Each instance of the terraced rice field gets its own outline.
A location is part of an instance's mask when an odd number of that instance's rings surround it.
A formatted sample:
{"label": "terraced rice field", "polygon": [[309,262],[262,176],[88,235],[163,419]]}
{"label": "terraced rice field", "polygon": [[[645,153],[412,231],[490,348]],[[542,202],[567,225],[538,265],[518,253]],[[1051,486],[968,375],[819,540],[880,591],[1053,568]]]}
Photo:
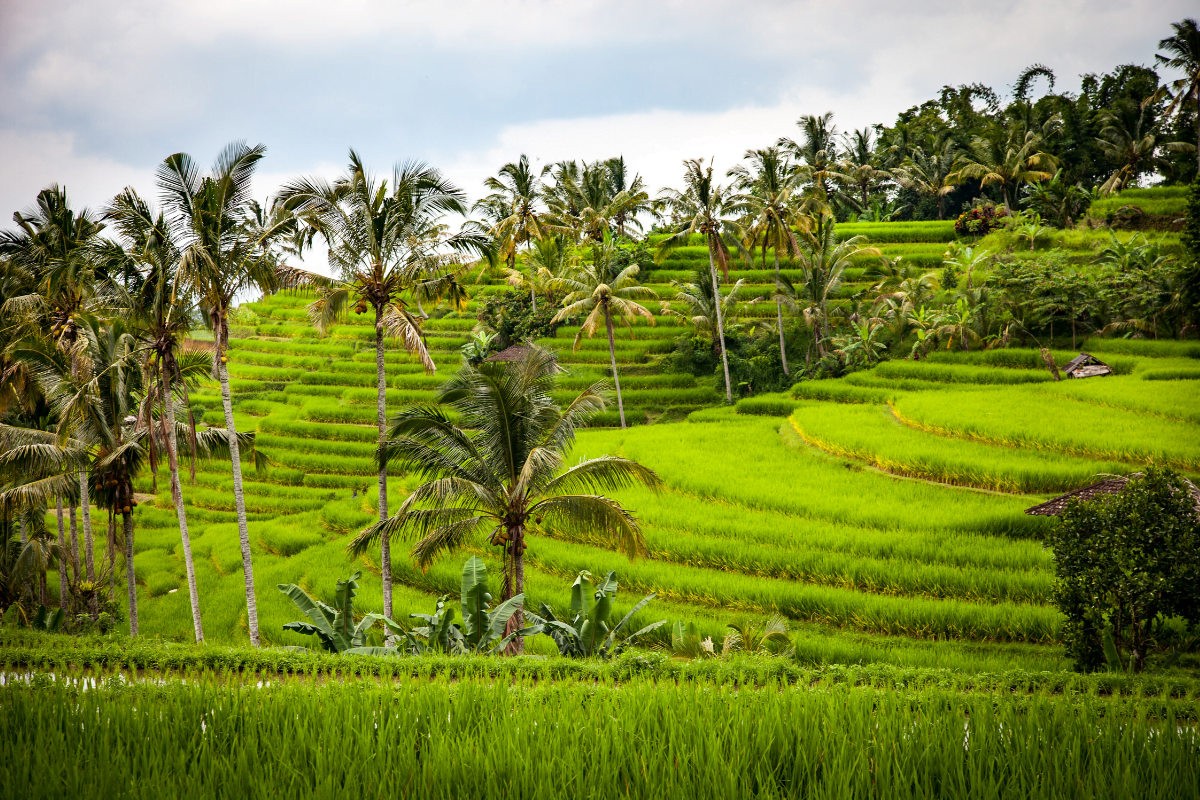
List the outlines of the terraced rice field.
{"label": "terraced rice field", "polygon": [[[659,595],[639,620],[694,620],[703,635],[723,636],[726,623],[782,613],[791,624],[799,659],[809,663],[873,663],[979,671],[1064,669],[1058,613],[1052,608],[1050,556],[1039,543],[1050,522],[1023,514],[1024,509],[1103,474],[1128,472],[1154,460],[1200,473],[1200,381],[1153,378],[1200,367],[1196,345],[1094,341],[1086,346],[1118,368],[1117,377],[1054,383],[1033,350],[936,355],[927,362],[891,362],[841,380],[799,383],[788,396],[756,398],[727,410],[713,381],[660,372],[656,362],[686,330],[662,315],[654,328],[641,322],[617,350],[630,430],[596,427],[578,437],[577,456],[622,453],[657,470],[668,486],[660,495],[631,489],[618,495],[644,522],[651,555],[634,563],[586,538],[554,534],[534,538],[527,553],[528,602],[561,605],[578,570],[619,571],[622,612],[648,591]],[[262,322],[233,341],[229,354],[239,429],[256,432],[258,446],[276,465],[260,476],[248,471],[246,488],[262,634],[269,644],[306,644],[301,636],[281,631],[296,613],[274,585],[294,582],[326,598],[337,579],[365,568],[358,608],[381,611],[378,556],[353,564],[344,551],[347,540],[376,516],[374,352],[365,315],[337,326],[322,340],[305,321],[305,296],[282,294],[250,304]],[[244,597],[229,470],[201,462],[195,484],[185,486],[206,634],[214,642],[246,641]],[[137,507],[135,556],[142,632],[187,640],[191,623],[166,475],[138,486],[155,500]],[[430,399],[437,384],[455,368],[478,307],[473,300],[466,310],[428,320],[427,333],[439,375],[430,378],[403,352],[387,353],[388,408]],[[422,573],[394,546],[397,616],[430,610],[438,594],[457,595],[460,561],[449,558]],[[597,339],[571,352],[572,330],[547,341],[568,369],[561,382],[561,401],[607,372],[607,348]],[[870,231],[888,248],[944,247],[949,224]],[[665,282],[706,263],[702,248],[686,248],[649,276],[662,297],[670,296]],[[217,393],[211,387],[192,393],[198,419],[223,425]],[[413,484],[398,474],[388,480],[393,511]],[[746,272],[765,291],[770,273]],[[615,408],[597,422],[615,425]],[[476,552],[495,560],[482,541]]]}

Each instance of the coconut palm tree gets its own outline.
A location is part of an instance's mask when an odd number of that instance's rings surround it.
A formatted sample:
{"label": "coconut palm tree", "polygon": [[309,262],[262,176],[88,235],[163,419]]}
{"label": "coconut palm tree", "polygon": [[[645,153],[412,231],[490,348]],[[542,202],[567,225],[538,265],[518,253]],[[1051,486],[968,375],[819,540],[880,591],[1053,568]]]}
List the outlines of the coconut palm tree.
{"label": "coconut palm tree", "polygon": [[[412,492],[395,515],[364,530],[350,544],[351,553],[364,554],[383,536],[415,536],[412,554],[420,568],[425,568],[441,554],[460,549],[484,533],[487,542],[503,548],[505,581],[502,600],[524,592],[524,554],[528,533],[570,530],[598,533],[632,558],[647,551],[636,516],[602,493],[638,484],[657,489],[662,482],[653,471],[627,459],[609,455],[587,460],[562,470],[578,429],[604,407],[605,382],[595,383],[561,410],[551,398],[559,368],[553,354],[534,347],[521,362],[485,362],[476,367],[465,366],[440,388],[437,405],[411,406],[393,417],[390,438],[379,450],[378,460],[399,464],[423,483]],[[510,631],[523,627],[523,612],[519,611],[509,623]],[[446,409],[458,413],[459,423],[452,422]]]}
{"label": "coconut palm tree", "polygon": [[[714,297],[720,296],[715,265],[720,264],[724,277],[728,279],[729,244],[734,244],[739,251],[746,253],[742,242],[745,233],[733,216],[739,209],[727,187],[713,183],[713,165],[704,166],[701,159],[688,159],[683,162],[685,167],[685,187],[682,192],[668,187],[660,192],[659,203],[670,212],[674,220],[673,231],[657,244],[656,259],[660,261],[677,248],[686,245],[693,234],[700,234],[707,248]],[[717,319],[717,341],[721,356],[725,383],[727,403],[732,404],[732,391],[724,335],[721,303],[716,303],[715,307]]]}
{"label": "coconut palm tree", "polygon": [[970,179],[976,179],[985,187],[994,185],[1000,188],[1005,206],[1011,210],[1015,191],[1025,184],[1049,179],[1057,167],[1057,159],[1041,149],[1047,137],[1061,125],[1061,118],[1055,113],[1038,129],[1029,129],[1021,123],[1015,123],[1006,130],[994,126],[985,136],[974,136],[968,151],[960,156],[956,169],[948,179],[955,185]]}
{"label": "coconut palm tree", "polygon": [[873,135],[871,128],[862,128],[844,136],[843,156],[838,170],[845,176],[844,183],[854,194],[845,196],[851,200],[861,213],[868,208],[871,195],[893,177],[891,173],[877,165]]}
{"label": "coconut palm tree", "polygon": [[584,333],[591,339],[602,321],[607,334],[610,353],[610,363],[616,392],[621,428],[626,428],[615,350],[613,318],[629,327],[633,339],[632,323],[639,316],[648,320],[651,326],[655,325],[655,315],[635,300],[658,298],[654,291],[637,283],[640,266],[631,264],[618,272],[612,263],[616,247],[607,231],[602,241],[593,247],[592,263],[581,267],[552,282],[552,288],[566,292],[563,307],[554,317],[553,322],[584,316],[573,346],[577,350]]}
{"label": "coconut palm tree", "polygon": [[944,201],[946,196],[954,190],[954,184],[951,178],[959,152],[957,144],[949,136],[939,145],[935,144],[928,153],[921,147],[914,147],[901,166],[894,171],[902,187],[914,189],[921,194],[936,199],[939,220],[944,219]]}
{"label": "coconut palm tree", "polygon": [[[0,254],[7,263],[6,297],[0,311],[5,337],[9,343],[44,338],[69,359],[71,372],[77,377],[88,368],[76,348],[81,322],[87,314],[110,314],[123,304],[122,288],[97,271],[97,242],[104,225],[87,209],[73,210],[63,187],[52,185],[38,194],[34,208],[13,214],[20,230],[0,232]],[[93,534],[86,462],[79,459],[77,473],[85,548],[85,562],[88,581],[95,581]]]}
{"label": "coconut palm tree", "polygon": [[747,151],[743,156],[751,166],[737,165],[727,175],[735,178],[741,193],[735,199],[745,210],[747,219],[744,223],[751,247],[760,240],[764,265],[768,246],[773,250],[776,291],[777,323],[782,366],[785,375],[790,375],[787,359],[783,313],[783,300],[778,290],[780,286],[780,250],[794,257],[800,250],[793,228],[804,225],[808,217],[800,213],[794,194],[799,187],[798,175],[783,152],[777,147]]}
{"label": "coconut palm tree", "polygon": [[1200,30],[1195,19],[1187,18],[1181,22],[1172,24],[1175,34],[1160,41],[1158,47],[1167,54],[1155,54],[1156,62],[1161,66],[1183,72],[1184,76],[1167,85],[1173,97],[1164,112],[1164,117],[1175,115],[1181,119],[1189,108],[1194,112],[1197,129],[1197,143],[1198,170],[1200,170]]}
{"label": "coconut palm tree", "polygon": [[243,142],[233,142],[220,153],[208,175],[203,173],[189,154],[174,153],[156,168],[156,175],[168,229],[181,252],[179,267],[180,290],[195,297],[205,323],[214,332],[213,374],[220,381],[227,436],[231,454],[234,493],[247,602],[247,623],[251,644],[259,647],[260,639],[250,542],[247,525],[238,435],[232,409],[226,358],[229,341],[228,314],[237,297],[248,290],[270,291],[282,284],[277,256],[270,247],[271,232],[253,231],[248,223],[252,217],[251,181],[257,164],[266,151],[264,145],[248,146]]}
{"label": "coconut palm tree", "polygon": [[[329,263],[338,277],[332,279],[291,269],[292,283],[319,287],[321,296],[309,307],[310,319],[321,333],[347,313],[353,300],[355,313],[375,312],[377,423],[380,444],[386,439],[385,338],[400,339],[409,353],[419,358],[431,375],[436,369],[424,341],[420,318],[410,312],[403,297],[436,296],[440,286],[455,277],[458,253],[489,254],[489,239],[470,227],[450,237],[442,236],[439,221],[446,213],[467,214],[466,196],[436,170],[417,162],[396,166],[390,185],[370,175],[353,149],[346,174],[331,183],[318,178],[305,178],[287,183],[281,190],[277,201],[328,243]],[[392,617],[392,601],[390,544],[386,535],[381,540],[384,615]],[[387,463],[379,462],[379,519],[386,520],[388,511]]]}
{"label": "coconut palm tree", "polygon": [[825,202],[829,202],[832,194],[832,184],[836,182],[850,182],[850,178],[840,170],[837,140],[838,134],[837,127],[832,123],[833,111],[820,115],[804,115],[796,122],[803,135],[802,142],[798,143],[790,138],[781,137],[775,145],[792,156],[798,163],[805,166],[805,180],[809,181]]}
{"label": "coconut palm tree", "polygon": [[957,242],[951,242],[943,257],[943,264],[967,275],[966,289],[971,289],[974,271],[983,267],[992,258],[992,254],[988,249],[961,245]]}
{"label": "coconut palm tree", "polygon": [[819,357],[825,357],[824,341],[830,334],[828,303],[842,285],[844,273],[854,257],[860,255],[880,256],[880,250],[868,246],[866,237],[857,234],[839,243],[836,234],[836,222],[832,215],[826,212],[814,216],[802,236],[802,245],[797,259],[802,273],[802,281],[793,288],[808,324],[817,331],[816,340]]}
{"label": "coconut palm tree", "polygon": [[640,231],[642,226],[638,221],[638,216],[652,210],[652,202],[640,175],[635,174],[633,178],[629,180],[627,167],[623,155],[605,160],[610,185],[610,191],[614,197],[624,196],[624,201],[618,204],[612,220],[618,238],[629,238],[628,227],[635,227]]}
{"label": "coconut palm tree", "polygon": [[[183,394],[188,420],[187,430],[191,440],[195,439],[195,421],[186,402],[187,384],[180,364],[182,343],[190,329],[194,305],[179,283],[180,252],[172,238],[164,217],[153,213],[147,203],[132,189],[127,189],[113,199],[106,211],[125,247],[122,255],[144,272],[145,280],[131,298],[132,319],[147,390],[138,412],[138,425],[147,431],[150,469],[156,474],[158,439],[162,439],[168,462],[172,498],[179,527],[195,638],[198,643],[204,639],[198,592],[179,467],[178,427],[175,410],[177,390]],[[161,425],[155,425],[152,417],[159,402],[162,408]]]}
{"label": "coconut palm tree", "polygon": [[[708,337],[715,348],[720,348],[717,305],[714,299],[712,284],[701,273],[696,273],[692,282],[671,280],[671,285],[676,291],[672,301],[683,306],[687,312],[674,311],[666,301],[662,305],[662,313],[693,327],[696,332]],[[745,279],[739,279],[721,296],[720,313],[724,331],[730,335],[738,332],[745,326],[737,320],[740,312],[745,306],[740,302],[740,294],[745,284]]]}
{"label": "coconut palm tree", "polygon": [[1101,111],[1098,117],[1103,126],[1096,141],[1105,157],[1116,164],[1116,169],[1098,190],[1103,195],[1121,191],[1131,182],[1136,183],[1140,175],[1152,170],[1170,170],[1170,163],[1160,152],[1189,152],[1195,146],[1184,142],[1160,142],[1155,130],[1156,126],[1147,119],[1148,104],[1134,104],[1128,100],[1119,100],[1112,108]]}
{"label": "coconut palm tree", "polygon": [[[485,180],[485,187],[493,192],[476,203],[472,210],[482,211],[492,219],[487,231],[496,243],[496,251],[504,257],[508,270],[515,270],[518,251],[546,235],[545,212],[539,207],[542,188],[540,178],[532,168],[526,155],[522,154],[517,161],[506,164],[493,176]],[[530,286],[532,307],[536,313],[536,290],[532,280]]]}

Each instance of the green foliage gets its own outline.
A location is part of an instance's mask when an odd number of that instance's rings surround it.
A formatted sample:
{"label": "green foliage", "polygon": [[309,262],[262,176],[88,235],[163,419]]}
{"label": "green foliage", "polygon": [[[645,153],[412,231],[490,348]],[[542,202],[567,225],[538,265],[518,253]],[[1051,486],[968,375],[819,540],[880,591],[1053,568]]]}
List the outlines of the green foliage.
{"label": "green foliage", "polygon": [[1178,643],[1182,632],[1174,617],[1186,623],[1190,632],[1200,620],[1200,518],[1194,489],[1173,471],[1151,467],[1143,476],[1132,478],[1121,492],[1085,502],[1071,500],[1063,514],[1061,523],[1046,540],[1054,551],[1057,586],[1054,600],[1065,615],[1064,640],[1079,670],[1091,671],[1113,663],[1121,669],[1143,670],[1149,657]]}
{"label": "green foliage", "polygon": [[300,587],[294,584],[280,584],[276,587],[289,598],[301,612],[309,618],[310,622],[297,621],[286,624],[282,628],[305,635],[316,636],[322,648],[330,652],[343,653],[351,652],[366,645],[367,632],[379,615],[368,615],[355,625],[354,616],[354,598],[357,593],[360,572],[356,572],[347,579],[338,581],[335,589],[333,606],[313,598]]}
{"label": "green foliage", "polygon": [[628,622],[656,596],[653,592],[641,600],[616,624],[612,623],[613,602],[619,588],[615,571],[611,571],[598,586],[593,586],[590,573],[581,570],[571,587],[570,611],[574,614],[569,622],[557,619],[551,607],[544,603],[540,606],[540,616],[529,614],[530,618],[536,621],[555,642],[561,655],[578,658],[596,656],[606,659],[616,655],[641,637],[646,636],[666,624],[665,620],[651,623],[618,641],[617,637]]}
{"label": "green foliage", "polygon": [[536,310],[533,309],[531,297],[524,292],[508,291],[485,301],[478,314],[478,321],[496,336],[495,348],[500,349],[516,344],[554,336],[561,325],[570,324],[569,320],[554,321],[559,309],[558,298],[552,295],[544,295]]}
{"label": "green foliage", "polygon": [[1009,213],[1003,206],[999,206],[989,203],[985,203],[964,211],[954,222],[954,232],[958,237],[985,236],[993,230],[1005,226]]}
{"label": "green foliage", "polygon": [[[255,683],[213,670],[161,685],[105,679],[86,688],[38,674],[0,686],[0,763],[5,764],[5,784],[31,800],[74,794],[90,797],[117,796],[132,786],[151,786],[160,796],[226,797],[232,784],[245,796],[309,793],[324,781],[348,796],[366,795],[379,786],[406,786],[411,797],[570,796],[584,775],[600,796],[677,798],[767,796],[957,798],[977,795],[982,787],[1004,787],[1004,795],[1039,800],[1075,796],[1082,785],[1098,800],[1137,797],[1189,800],[1200,777],[1200,752],[1193,734],[1194,706],[1167,697],[1116,701],[1090,693],[1009,697],[1014,690],[1026,695],[1019,675],[998,684],[993,694],[962,694],[941,675],[881,675],[859,667],[796,673],[805,689],[780,691],[781,675],[794,682],[783,659],[758,657],[735,661],[674,662],[661,656],[635,656],[615,664],[505,662],[426,659],[404,666],[432,679],[402,682],[403,690],[352,674],[363,667],[323,654],[321,665],[342,671],[337,680],[307,680],[312,654],[278,654],[297,666],[300,679]],[[63,752],[87,764],[121,764],[121,769],[62,770]],[[381,759],[380,742],[421,744],[394,748]],[[397,659],[374,659],[390,676]],[[197,741],[212,739],[220,747],[198,748]],[[335,755],[315,742],[337,742]],[[560,680],[573,667],[581,680]],[[900,691],[874,687],[891,681]]]}

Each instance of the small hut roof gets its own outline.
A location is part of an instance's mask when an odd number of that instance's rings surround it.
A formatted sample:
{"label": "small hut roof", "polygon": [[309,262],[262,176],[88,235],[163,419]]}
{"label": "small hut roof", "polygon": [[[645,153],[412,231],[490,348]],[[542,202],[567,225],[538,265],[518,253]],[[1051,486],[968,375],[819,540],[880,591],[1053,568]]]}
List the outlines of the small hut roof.
{"label": "small hut roof", "polygon": [[[1118,494],[1126,488],[1131,478],[1141,477],[1142,473],[1134,473],[1129,476],[1110,478],[1067,493],[1039,505],[1026,509],[1025,513],[1030,515],[1061,516],[1070,500],[1090,501],[1107,494]],[[1200,490],[1188,480],[1183,479],[1198,511],[1200,511]]]}
{"label": "small hut roof", "polygon": [[523,344],[515,344],[485,359],[488,362],[517,362],[525,360],[529,354],[533,349],[531,346]]}
{"label": "small hut roof", "polygon": [[[485,359],[485,362],[522,362],[537,348],[528,344],[515,344]],[[566,372],[562,366],[557,364],[557,356],[551,351],[551,355],[555,362],[555,370],[558,372]]]}
{"label": "small hut roof", "polygon": [[1064,372],[1070,372],[1081,366],[1108,366],[1092,355],[1085,353],[1081,353],[1067,364],[1064,368]]}

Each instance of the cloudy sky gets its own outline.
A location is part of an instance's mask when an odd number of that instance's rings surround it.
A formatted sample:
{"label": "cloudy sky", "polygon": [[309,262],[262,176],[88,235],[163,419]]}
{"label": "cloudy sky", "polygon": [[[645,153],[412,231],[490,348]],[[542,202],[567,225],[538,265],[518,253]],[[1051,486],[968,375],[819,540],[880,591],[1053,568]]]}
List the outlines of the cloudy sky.
{"label": "cloudy sky", "polygon": [[441,168],[476,198],[482,178],[524,151],[538,162],[623,155],[654,189],[679,180],[681,158],[714,155],[722,172],[746,150],[794,133],[798,115],[833,110],[841,130],[894,120],[896,113],[933,96],[942,85],[982,82],[1004,92],[1024,66],[1041,61],[1057,72],[1060,87],[1077,88],[1079,75],[1130,62],[1149,64],[1170,23],[1196,13],[1188,0],[1012,0],[1002,3],[923,2],[714,2],[703,0],[676,2],[510,2],[506,0],[424,2],[207,0],[56,0],[0,0],[0,226],[52,181],[64,184],[77,204],[99,205],[127,184],[153,197],[152,169],[168,154],[185,150],[207,164],[224,144],[237,138],[268,145],[255,190],[264,197],[285,178],[302,173],[337,174],[351,145],[379,172],[401,159],[421,159]]}

